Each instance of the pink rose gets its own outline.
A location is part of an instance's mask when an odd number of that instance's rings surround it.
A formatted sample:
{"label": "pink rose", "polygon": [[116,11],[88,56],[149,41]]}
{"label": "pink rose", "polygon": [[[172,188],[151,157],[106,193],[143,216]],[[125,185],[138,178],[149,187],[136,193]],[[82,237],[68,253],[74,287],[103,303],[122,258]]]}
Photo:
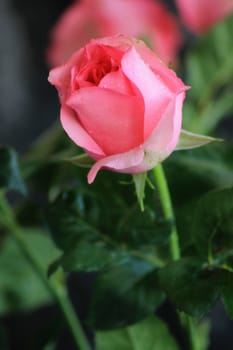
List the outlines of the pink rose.
{"label": "pink rose", "polygon": [[225,17],[233,12],[233,0],[176,0],[177,6],[181,16],[184,22],[188,28],[192,31],[196,33],[201,33],[206,31],[209,29],[219,21]]}
{"label": "pink rose", "polygon": [[64,13],[52,31],[51,36],[50,45],[47,54],[48,61],[51,66],[56,66],[62,64],[78,49],[82,47],[92,39],[98,37],[111,36],[119,33],[140,38],[146,40],[163,61],[175,64],[178,52],[180,48],[182,40],[178,25],[176,19],[160,1],[148,0],[82,0],[71,5]]}
{"label": "pink rose", "polygon": [[91,169],[88,175],[88,182],[92,184],[98,171],[103,167],[117,172],[134,173],[144,172],[150,169],[170,155],[177,144],[181,129],[182,108],[186,87],[173,71],[168,68],[142,41],[120,35],[92,41],[73,55],[65,65],[51,70],[49,77],[50,83],[56,86],[59,93],[61,105],[61,120],[63,127],[69,136],[76,144],[84,149],[96,162]]}

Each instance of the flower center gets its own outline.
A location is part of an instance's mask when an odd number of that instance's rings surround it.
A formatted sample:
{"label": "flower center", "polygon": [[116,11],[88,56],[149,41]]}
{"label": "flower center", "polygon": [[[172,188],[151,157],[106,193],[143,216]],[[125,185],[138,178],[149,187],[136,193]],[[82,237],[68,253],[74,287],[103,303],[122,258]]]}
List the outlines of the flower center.
{"label": "flower center", "polygon": [[120,60],[121,58],[118,54],[116,57],[112,57],[111,52],[109,52],[109,48],[104,46],[95,46],[94,49],[89,53],[87,48],[80,63],[74,66],[71,71],[71,93],[83,87],[90,86],[98,86],[102,78],[107,74],[118,70],[120,65]]}

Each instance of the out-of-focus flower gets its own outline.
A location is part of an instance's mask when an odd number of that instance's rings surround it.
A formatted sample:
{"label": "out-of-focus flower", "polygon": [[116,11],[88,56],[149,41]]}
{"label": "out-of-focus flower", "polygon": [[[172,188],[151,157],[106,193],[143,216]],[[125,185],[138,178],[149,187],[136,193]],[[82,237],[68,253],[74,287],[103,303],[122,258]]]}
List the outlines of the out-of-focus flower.
{"label": "out-of-focus flower", "polygon": [[102,167],[115,171],[129,173],[138,173],[147,171],[166,158],[175,148],[181,131],[182,109],[186,87],[173,71],[168,68],[142,41],[120,35],[93,40],[83,48],[74,53],[65,65],[50,70],[49,81],[58,89],[61,105],[61,121],[64,128],[71,139],[88,153],[96,162],[91,169],[88,176],[89,183],[93,182],[97,173]]}
{"label": "out-of-focus flower", "polygon": [[63,14],[51,32],[51,39],[47,54],[48,63],[52,66],[56,66],[65,62],[70,56],[74,52],[83,46],[93,38],[119,34],[123,34],[136,37],[145,40],[164,62],[175,64],[182,41],[178,25],[175,17],[161,2],[152,0],[82,0],[70,6]]}
{"label": "out-of-focus flower", "polygon": [[208,30],[219,21],[225,17],[233,13],[233,0],[176,0],[176,3],[181,16],[186,26],[192,31],[196,33],[200,33],[204,32]]}

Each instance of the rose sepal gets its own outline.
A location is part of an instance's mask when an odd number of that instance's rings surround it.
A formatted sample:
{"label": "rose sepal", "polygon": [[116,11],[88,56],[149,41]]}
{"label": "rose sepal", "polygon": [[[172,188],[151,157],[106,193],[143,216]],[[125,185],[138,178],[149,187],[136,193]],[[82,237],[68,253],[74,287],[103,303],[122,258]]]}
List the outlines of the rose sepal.
{"label": "rose sepal", "polygon": [[193,133],[189,131],[182,129],[179,138],[179,140],[175,149],[176,150],[184,150],[191,149],[203,146],[211,142],[222,142],[225,140],[218,138],[216,138],[204,135]]}

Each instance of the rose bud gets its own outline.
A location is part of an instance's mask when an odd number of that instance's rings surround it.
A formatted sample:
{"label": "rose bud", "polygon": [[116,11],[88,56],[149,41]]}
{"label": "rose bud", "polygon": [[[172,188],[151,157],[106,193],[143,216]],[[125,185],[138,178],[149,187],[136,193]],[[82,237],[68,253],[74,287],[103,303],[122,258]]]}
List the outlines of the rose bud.
{"label": "rose bud", "polygon": [[145,172],[150,169],[170,155],[175,148],[181,131],[182,107],[185,94],[184,92],[187,88],[174,72],[165,65],[143,42],[133,38],[118,35],[94,40],[78,51],[65,64],[50,71],[49,80],[58,90],[61,104],[61,120],[63,127],[74,143],[83,148],[96,162],[92,167],[88,175],[88,182],[92,184],[98,171],[102,168],[125,173],[136,173]]}
{"label": "rose bud", "polygon": [[65,11],[52,30],[50,40],[50,44],[47,53],[47,59],[49,64],[53,67],[62,64],[78,49],[82,47],[89,42],[92,38],[110,36],[121,33],[127,35],[132,36],[146,40],[147,44],[157,53],[164,62],[175,64],[177,59],[178,52],[182,43],[179,27],[175,17],[166,7],[162,2],[151,0],[82,0],[73,4]]}
{"label": "rose bud", "polygon": [[199,34],[204,32],[208,30],[218,22],[228,15],[233,14],[233,0],[176,0],[177,6],[183,21],[188,28],[195,33]]}

